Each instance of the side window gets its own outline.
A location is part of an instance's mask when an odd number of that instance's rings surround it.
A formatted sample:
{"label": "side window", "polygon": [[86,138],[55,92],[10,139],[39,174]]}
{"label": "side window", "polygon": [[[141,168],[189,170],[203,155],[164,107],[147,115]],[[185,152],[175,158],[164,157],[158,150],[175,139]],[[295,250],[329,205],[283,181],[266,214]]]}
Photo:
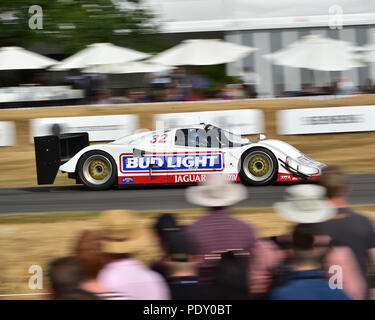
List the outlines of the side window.
{"label": "side window", "polygon": [[205,148],[210,147],[210,143],[209,141],[210,137],[208,136],[207,135],[206,131],[202,129],[192,128],[190,129],[180,129],[176,130],[175,139],[175,145],[188,147],[192,147]]}
{"label": "side window", "polygon": [[188,138],[187,140],[188,134],[188,129],[177,129],[175,133],[175,145],[180,146],[188,146],[188,142],[187,144]]}

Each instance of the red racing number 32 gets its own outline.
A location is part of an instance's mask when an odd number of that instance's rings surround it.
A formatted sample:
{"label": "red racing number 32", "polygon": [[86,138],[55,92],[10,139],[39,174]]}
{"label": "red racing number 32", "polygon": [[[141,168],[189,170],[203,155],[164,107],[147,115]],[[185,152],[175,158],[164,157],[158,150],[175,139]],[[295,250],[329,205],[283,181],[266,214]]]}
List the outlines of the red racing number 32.
{"label": "red racing number 32", "polygon": [[152,140],[150,140],[150,143],[154,144],[155,143],[166,143],[166,139],[168,136],[168,134],[163,134],[161,135],[153,135]]}

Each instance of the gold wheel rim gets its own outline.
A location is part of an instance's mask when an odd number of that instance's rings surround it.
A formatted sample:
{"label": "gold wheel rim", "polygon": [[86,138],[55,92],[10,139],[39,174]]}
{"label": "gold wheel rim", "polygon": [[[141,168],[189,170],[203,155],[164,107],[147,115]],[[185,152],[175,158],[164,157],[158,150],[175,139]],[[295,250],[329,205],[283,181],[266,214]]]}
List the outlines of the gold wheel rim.
{"label": "gold wheel rim", "polygon": [[259,154],[256,154],[251,157],[250,158],[248,162],[248,169],[251,175],[252,175],[259,178],[266,176],[269,172],[270,168],[270,163],[268,158],[264,156]]}
{"label": "gold wheel rim", "polygon": [[110,170],[109,166],[108,166],[107,162],[101,159],[95,159],[91,161],[90,161],[88,165],[88,172],[92,179],[99,180],[103,180],[107,178],[109,174]]}

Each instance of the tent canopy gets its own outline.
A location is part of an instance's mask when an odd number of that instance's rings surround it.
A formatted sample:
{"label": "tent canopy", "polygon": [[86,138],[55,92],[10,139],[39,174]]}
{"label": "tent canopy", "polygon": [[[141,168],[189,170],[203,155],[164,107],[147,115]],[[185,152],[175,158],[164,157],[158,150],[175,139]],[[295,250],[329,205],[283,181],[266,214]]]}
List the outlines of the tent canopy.
{"label": "tent canopy", "polygon": [[117,74],[140,73],[158,72],[171,69],[175,67],[160,65],[146,62],[135,61],[119,64],[114,64],[95,66],[89,67],[83,70],[84,73],[96,73]]}
{"label": "tent canopy", "polygon": [[342,71],[364,66],[360,61],[360,57],[355,51],[360,49],[349,42],[327,38],[319,35],[310,35],[304,37],[288,46],[276,52],[262,56],[265,58],[278,65],[324,71]]}
{"label": "tent canopy", "polygon": [[33,69],[43,69],[55,64],[59,62],[58,61],[33,52],[24,49],[20,47],[2,47],[0,50],[0,70],[10,70]]}
{"label": "tent canopy", "polygon": [[177,45],[149,59],[150,62],[166,65],[178,66],[179,65],[211,65],[227,63],[241,59],[257,49],[250,47],[236,44],[217,39],[190,39],[184,41]]}
{"label": "tent canopy", "polygon": [[61,62],[57,65],[51,68],[54,70],[62,70],[77,69],[86,68],[90,66],[111,64],[122,63],[139,60],[149,57],[151,55],[144,53],[140,52],[130,49],[117,46],[110,43],[95,43],[89,45],[84,49],[69,57]]}

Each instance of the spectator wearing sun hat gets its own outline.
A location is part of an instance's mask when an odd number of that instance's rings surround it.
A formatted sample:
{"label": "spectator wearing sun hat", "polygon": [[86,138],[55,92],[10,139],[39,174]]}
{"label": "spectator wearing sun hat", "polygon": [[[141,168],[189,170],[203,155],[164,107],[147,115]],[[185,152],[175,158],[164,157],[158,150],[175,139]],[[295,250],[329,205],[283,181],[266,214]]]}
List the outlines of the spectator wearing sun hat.
{"label": "spectator wearing sun hat", "polygon": [[[207,182],[197,186],[189,187],[186,191],[185,197],[190,203],[207,208],[207,214],[184,228],[189,242],[189,246],[191,253],[200,259],[200,278],[203,283],[208,283],[213,281],[213,273],[217,259],[214,257],[219,257],[224,252],[231,250],[237,251],[242,250],[249,255],[251,255],[255,246],[256,240],[254,229],[244,222],[232,216],[230,206],[246,199],[248,195],[246,187],[239,184],[228,182],[224,175],[217,174],[208,176]],[[244,262],[247,266],[249,263],[248,256]]]}
{"label": "spectator wearing sun hat", "polygon": [[110,210],[102,212],[99,223],[102,249],[106,256],[108,262],[99,274],[98,278],[100,283],[105,287],[113,291],[118,292],[138,300],[162,300],[169,299],[169,290],[167,284],[161,276],[144,265],[136,256],[146,247],[150,244],[150,238],[147,231],[142,225],[134,212],[125,210]]}
{"label": "spectator wearing sun hat", "polygon": [[[293,231],[295,231],[302,226],[308,226],[310,234],[313,238],[313,243],[311,248],[305,248],[309,256],[304,258],[309,260],[310,265],[317,262],[321,263],[321,271],[313,270],[314,275],[309,275],[315,278],[319,277],[323,274],[327,279],[332,275],[328,272],[332,266],[340,267],[342,276],[341,280],[343,291],[350,299],[364,299],[365,295],[365,283],[351,249],[347,247],[337,247],[332,245],[330,237],[319,232],[322,223],[334,218],[336,214],[336,209],[329,202],[326,196],[326,189],[317,185],[296,185],[291,187],[287,188],[284,201],[276,203],[274,207],[277,213],[283,218],[296,224]],[[287,250],[284,242],[284,248],[278,248],[285,253],[285,259],[281,264],[289,263],[292,274],[298,271],[298,263],[295,263],[297,246],[293,247],[295,240],[292,235],[284,235],[284,240],[287,244],[289,236],[290,248],[295,250]],[[263,265],[262,269],[265,273],[270,272],[269,276],[272,277],[278,276],[281,269],[273,266],[272,270],[267,265]],[[272,256],[268,255],[268,263],[272,266]],[[291,281],[290,274],[285,277]],[[315,296],[306,294],[305,298]],[[302,264],[307,261],[299,260]],[[285,295],[286,298],[294,295]],[[321,298],[328,297],[323,294]],[[296,288],[292,286],[293,291]],[[281,298],[277,294],[277,298]]]}
{"label": "spectator wearing sun hat", "polygon": [[131,300],[132,298],[116,292],[113,292],[102,286],[97,279],[98,274],[103,266],[104,260],[99,234],[94,230],[83,230],[79,235],[74,248],[75,256],[82,268],[82,280],[80,283],[80,288],[97,296],[98,298],[108,300]]}

